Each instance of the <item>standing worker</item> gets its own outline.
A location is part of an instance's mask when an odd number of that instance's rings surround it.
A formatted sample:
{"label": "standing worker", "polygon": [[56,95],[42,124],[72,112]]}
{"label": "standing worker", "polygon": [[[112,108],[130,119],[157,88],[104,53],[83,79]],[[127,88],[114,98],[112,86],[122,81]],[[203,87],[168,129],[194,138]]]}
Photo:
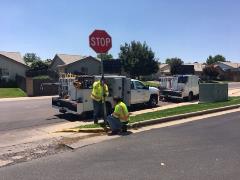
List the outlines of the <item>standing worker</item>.
{"label": "standing worker", "polygon": [[115,106],[113,114],[107,117],[107,121],[112,131],[110,135],[114,135],[119,133],[120,132],[127,132],[127,126],[129,118],[129,113],[126,105],[123,101],[122,103],[122,99],[118,97],[114,97],[113,99],[115,104]]}
{"label": "standing worker", "polygon": [[[102,111],[103,113],[103,105],[105,105],[104,102],[105,97],[109,95],[107,83],[106,85],[105,80],[102,76],[101,80],[95,81],[93,84],[93,88],[92,92],[91,97],[93,101],[93,106],[94,112],[93,116],[94,120],[94,124],[97,124],[98,122],[98,118],[101,114]],[[102,85],[103,83],[103,87]]]}

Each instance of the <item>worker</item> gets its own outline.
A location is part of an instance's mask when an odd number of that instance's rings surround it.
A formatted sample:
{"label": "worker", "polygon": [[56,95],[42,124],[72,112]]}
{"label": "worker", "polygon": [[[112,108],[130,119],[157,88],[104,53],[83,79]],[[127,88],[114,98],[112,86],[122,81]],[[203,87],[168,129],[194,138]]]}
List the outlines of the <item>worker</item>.
{"label": "worker", "polygon": [[129,118],[129,113],[126,105],[122,100],[122,99],[118,97],[114,97],[113,100],[115,104],[115,106],[113,114],[108,116],[107,119],[107,121],[111,129],[111,133],[108,134],[110,135],[114,135],[119,133],[120,132],[127,132],[127,126]]}
{"label": "worker", "polygon": [[[105,80],[102,76],[101,80],[95,81],[93,84],[93,88],[92,92],[91,97],[93,101],[93,106],[94,112],[93,114],[94,124],[97,124],[98,122],[98,118],[101,114],[103,112],[104,98],[109,95],[107,83],[106,85]],[[104,89],[102,85],[102,83],[104,85]]]}

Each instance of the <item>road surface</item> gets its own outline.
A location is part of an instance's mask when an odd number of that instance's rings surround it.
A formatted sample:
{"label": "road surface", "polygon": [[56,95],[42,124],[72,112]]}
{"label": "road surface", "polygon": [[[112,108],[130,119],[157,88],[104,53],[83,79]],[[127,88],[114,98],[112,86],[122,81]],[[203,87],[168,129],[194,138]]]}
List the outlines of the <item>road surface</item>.
{"label": "road surface", "polygon": [[[51,98],[47,98],[49,99],[28,100],[14,101],[10,101],[0,102],[0,135],[2,131],[6,131],[18,129],[28,128],[45,125],[62,122],[73,121],[78,121],[78,120],[82,121],[85,120],[75,116],[67,116],[59,114],[58,110],[51,107]],[[160,102],[161,106],[166,104],[170,104],[167,102]],[[135,110],[139,110],[137,109],[135,108]]]}
{"label": "road surface", "polygon": [[191,180],[195,179],[202,180],[214,180],[219,179],[224,180],[239,179],[240,173],[240,135],[239,131],[240,127],[240,112],[237,112],[216,117],[209,118],[199,121],[162,128],[130,135],[81,148],[74,151],[55,155],[29,162],[3,168],[0,169],[0,180],[7,180],[11,179],[24,180],[78,180],[76,179],[87,180],[99,179],[106,180],[144,180],[148,179],[155,180]]}
{"label": "road surface", "polygon": [[0,132],[3,131],[11,130],[30,127],[48,124],[65,121],[53,115],[58,114],[57,110],[53,109],[51,106],[51,99],[49,98],[50,99],[34,100],[24,100],[18,101],[0,102]]}

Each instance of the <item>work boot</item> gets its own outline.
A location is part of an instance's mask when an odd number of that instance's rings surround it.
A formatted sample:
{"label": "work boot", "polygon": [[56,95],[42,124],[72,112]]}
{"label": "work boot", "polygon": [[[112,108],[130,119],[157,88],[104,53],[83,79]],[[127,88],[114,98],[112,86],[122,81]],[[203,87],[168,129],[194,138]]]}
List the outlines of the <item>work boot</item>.
{"label": "work boot", "polygon": [[117,135],[119,132],[119,130],[115,130],[109,133],[108,132],[108,136]]}
{"label": "work boot", "polygon": [[122,124],[121,132],[126,133],[127,131],[127,123],[129,122],[126,122]]}

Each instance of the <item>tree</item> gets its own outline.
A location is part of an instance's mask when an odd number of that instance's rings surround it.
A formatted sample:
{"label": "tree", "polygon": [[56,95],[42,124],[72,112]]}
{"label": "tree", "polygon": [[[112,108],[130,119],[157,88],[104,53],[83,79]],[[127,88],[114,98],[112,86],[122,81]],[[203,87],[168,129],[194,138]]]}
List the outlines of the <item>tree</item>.
{"label": "tree", "polygon": [[119,59],[120,57],[125,72],[129,73],[132,78],[149,75],[156,73],[159,69],[158,62],[156,61],[154,53],[145,42],[143,44],[140,42],[133,41],[129,44],[125,43],[125,45],[121,45],[120,48]]}
{"label": "tree", "polygon": [[30,66],[30,70],[35,71],[41,71],[48,70],[48,64],[47,64],[44,62],[40,60],[32,62]]}
{"label": "tree", "polygon": [[216,79],[216,78],[219,74],[219,73],[215,67],[213,66],[215,65],[210,65],[206,66],[203,70],[203,75],[207,76],[209,78],[207,79],[213,80],[211,79]]}
{"label": "tree", "polygon": [[177,70],[179,67],[180,66],[184,63],[183,62],[180,58],[175,57],[177,58],[170,58],[166,59],[166,64],[169,64],[171,73],[173,75],[177,73]]}
{"label": "tree", "polygon": [[[103,61],[104,60],[108,60],[113,59],[113,58],[112,54],[105,53],[107,54],[102,54]],[[101,54],[99,54],[98,53],[97,58],[101,59]]]}
{"label": "tree", "polygon": [[23,58],[24,58],[25,63],[28,65],[30,65],[34,62],[39,61],[42,59],[39,57],[34,53],[26,53]]}
{"label": "tree", "polygon": [[47,59],[43,62],[46,64],[50,67],[51,63],[52,63],[52,59]]}
{"label": "tree", "polygon": [[213,57],[211,55],[207,58],[206,63],[209,65],[219,62],[226,62],[225,56],[224,58],[222,55],[217,55]]}

